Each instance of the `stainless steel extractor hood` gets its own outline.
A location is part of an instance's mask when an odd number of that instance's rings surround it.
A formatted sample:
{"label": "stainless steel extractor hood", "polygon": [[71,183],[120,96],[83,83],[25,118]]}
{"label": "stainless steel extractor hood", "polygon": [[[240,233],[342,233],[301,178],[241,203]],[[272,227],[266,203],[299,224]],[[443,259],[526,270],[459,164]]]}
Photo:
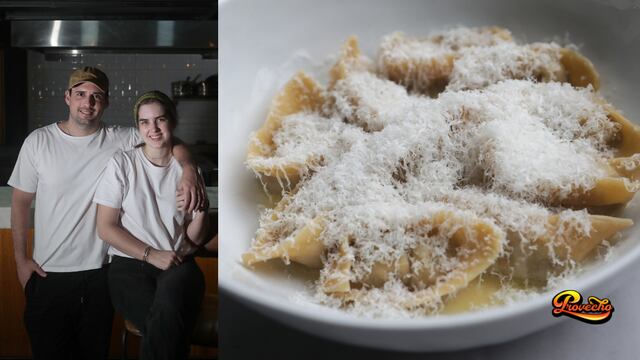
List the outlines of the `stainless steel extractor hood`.
{"label": "stainless steel extractor hood", "polygon": [[39,0],[0,0],[0,45],[35,49],[46,54],[76,54],[86,52],[199,53],[209,58],[217,56],[217,1],[213,0]]}
{"label": "stainless steel extractor hood", "polygon": [[213,0],[0,0],[0,18],[7,20],[217,20],[217,1]]}
{"label": "stainless steel extractor hood", "polygon": [[55,54],[71,55],[89,52],[182,53],[197,53],[209,58],[217,58],[217,21],[206,20],[13,20],[11,24],[11,47],[36,49],[50,55]]}

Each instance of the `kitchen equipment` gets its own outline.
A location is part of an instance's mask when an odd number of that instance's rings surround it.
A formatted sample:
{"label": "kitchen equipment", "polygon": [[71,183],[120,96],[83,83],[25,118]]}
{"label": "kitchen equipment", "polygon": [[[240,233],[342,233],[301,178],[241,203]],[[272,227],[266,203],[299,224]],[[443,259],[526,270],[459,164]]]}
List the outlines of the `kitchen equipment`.
{"label": "kitchen equipment", "polygon": [[200,97],[212,97],[217,96],[217,75],[212,75],[208,77],[208,78],[197,84],[196,89],[197,87],[197,95]]}
{"label": "kitchen equipment", "polygon": [[186,80],[183,80],[172,82],[172,94],[174,98],[183,98],[192,97],[195,93],[196,81],[200,75],[198,74],[192,81],[189,75]]}
{"label": "kitchen equipment", "polygon": [[[0,12],[12,21],[5,23],[8,42],[10,34],[11,47],[36,49],[44,53],[47,58],[70,57],[92,53],[140,53],[159,54],[166,53],[199,54],[209,59],[217,58],[217,21],[201,21],[192,16],[189,20],[141,20],[145,18],[159,17],[161,2],[156,2],[152,10],[134,9],[136,4],[145,7],[147,2],[135,2],[128,6],[109,5],[104,3],[97,7],[90,2],[76,2],[60,1],[53,4],[26,0],[18,2],[0,2]],[[178,8],[188,10],[188,4],[170,2],[176,18],[180,17]],[[203,6],[215,11],[215,2],[200,2]],[[84,12],[81,18],[96,18],[93,20],[63,20],[78,18],[75,14]],[[216,15],[202,11],[200,16],[207,18],[218,17]],[[31,2],[33,7],[26,12],[23,3]],[[138,20],[113,20],[129,17],[136,16]]]}
{"label": "kitchen equipment", "polygon": [[172,82],[172,94],[174,98],[179,98],[188,97],[192,95],[193,93],[193,88],[192,83],[188,81],[182,80],[183,81],[178,81]]}

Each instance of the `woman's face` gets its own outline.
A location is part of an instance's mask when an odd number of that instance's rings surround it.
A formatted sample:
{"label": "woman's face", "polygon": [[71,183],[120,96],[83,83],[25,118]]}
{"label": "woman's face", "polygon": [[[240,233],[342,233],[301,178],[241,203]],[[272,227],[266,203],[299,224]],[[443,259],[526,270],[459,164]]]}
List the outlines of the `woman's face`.
{"label": "woman's face", "polygon": [[160,104],[155,102],[141,105],[138,110],[138,128],[141,136],[148,147],[161,148],[171,146],[172,128],[169,117],[165,113],[164,107]]}

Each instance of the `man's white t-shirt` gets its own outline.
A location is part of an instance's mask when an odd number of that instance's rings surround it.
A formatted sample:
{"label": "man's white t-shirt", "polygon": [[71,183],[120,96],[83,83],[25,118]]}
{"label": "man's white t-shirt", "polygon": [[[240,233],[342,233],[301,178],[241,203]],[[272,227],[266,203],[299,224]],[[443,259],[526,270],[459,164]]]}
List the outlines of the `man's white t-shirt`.
{"label": "man's white t-shirt", "polygon": [[77,137],[66,134],[55,123],[33,131],[25,140],[20,151],[17,162],[8,183],[12,187],[30,193],[35,193],[34,243],[33,258],[45,271],[58,272],[73,272],[100,268],[105,263],[106,257],[107,245],[98,238],[96,227],[96,206],[92,201],[98,183],[110,158],[119,150],[132,148],[141,141],[138,132],[135,128],[123,128],[115,126],[103,126],[95,133],[87,136]]}
{"label": "man's white t-shirt", "polygon": [[[182,175],[182,169],[173,156],[168,166],[156,166],[149,161],[140,147],[135,149],[115,154],[109,162],[95,194],[94,202],[116,209],[121,209],[121,225],[138,239],[156,249],[177,251],[185,235],[184,223],[185,219],[185,212],[177,210],[176,199],[176,192],[178,183]],[[132,257],[111,246],[107,253],[124,257]]]}

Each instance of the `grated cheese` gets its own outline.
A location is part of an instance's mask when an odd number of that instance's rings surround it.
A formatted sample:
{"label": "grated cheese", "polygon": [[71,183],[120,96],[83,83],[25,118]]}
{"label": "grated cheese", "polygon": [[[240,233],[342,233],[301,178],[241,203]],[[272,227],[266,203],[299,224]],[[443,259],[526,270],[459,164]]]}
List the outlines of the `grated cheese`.
{"label": "grated cheese", "polygon": [[326,118],[319,114],[302,112],[286,116],[282,121],[282,125],[273,135],[274,149],[271,157],[257,157],[247,161],[248,167],[262,166],[266,167],[283,166],[289,164],[297,164],[304,166],[305,170],[315,169],[333,161],[344,153],[353,144],[359,141],[365,135],[360,128],[346,124],[338,118]]}
{"label": "grated cheese", "polygon": [[345,79],[337,82],[331,95],[334,100],[335,111],[349,122],[358,124],[368,131],[379,131],[388,123],[399,121],[398,105],[407,101],[407,92],[404,88],[388,80],[378,78],[375,74],[364,71],[350,73]]}
{"label": "grated cheese", "polygon": [[449,81],[446,89],[452,91],[483,88],[501,81],[511,79],[553,80],[558,81],[564,80],[564,70],[560,61],[560,47],[554,43],[547,44],[541,43],[526,45],[519,45],[512,43],[504,43],[493,46],[481,46],[466,48],[460,51],[459,57],[454,61]]}
{"label": "grated cheese", "polygon": [[414,37],[409,36],[401,32],[395,32],[382,38],[380,46],[380,57],[397,60],[416,59],[425,60],[429,60],[466,48],[490,46],[511,41],[509,32],[492,27],[478,28],[472,28],[458,27],[448,31],[436,33],[426,38]]}

